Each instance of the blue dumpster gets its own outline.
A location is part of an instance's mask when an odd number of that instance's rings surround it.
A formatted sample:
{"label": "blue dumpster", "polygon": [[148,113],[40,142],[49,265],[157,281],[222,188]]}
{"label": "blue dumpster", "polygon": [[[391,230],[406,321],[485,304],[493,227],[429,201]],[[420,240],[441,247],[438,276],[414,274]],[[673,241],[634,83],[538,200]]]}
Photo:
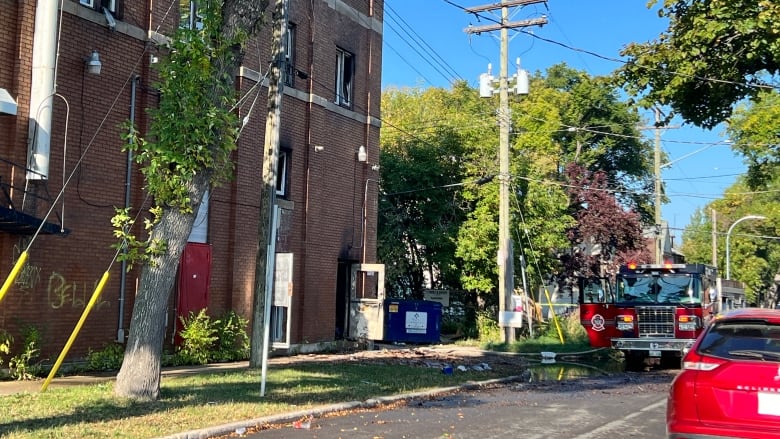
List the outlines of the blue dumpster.
{"label": "blue dumpster", "polygon": [[384,340],[390,342],[433,343],[440,343],[440,338],[442,311],[442,304],[435,301],[386,299],[384,305],[385,316],[384,327]]}

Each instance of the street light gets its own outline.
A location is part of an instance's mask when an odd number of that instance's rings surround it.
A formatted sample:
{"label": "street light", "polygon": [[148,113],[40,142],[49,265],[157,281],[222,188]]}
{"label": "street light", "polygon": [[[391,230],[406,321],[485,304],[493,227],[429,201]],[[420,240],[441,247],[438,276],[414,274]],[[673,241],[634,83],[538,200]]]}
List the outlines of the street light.
{"label": "street light", "polygon": [[747,215],[735,221],[729,228],[727,232],[726,241],[726,280],[730,279],[730,235],[735,226],[739,223],[744,220],[748,220],[752,219],[761,220],[766,219],[766,217],[758,215]]}

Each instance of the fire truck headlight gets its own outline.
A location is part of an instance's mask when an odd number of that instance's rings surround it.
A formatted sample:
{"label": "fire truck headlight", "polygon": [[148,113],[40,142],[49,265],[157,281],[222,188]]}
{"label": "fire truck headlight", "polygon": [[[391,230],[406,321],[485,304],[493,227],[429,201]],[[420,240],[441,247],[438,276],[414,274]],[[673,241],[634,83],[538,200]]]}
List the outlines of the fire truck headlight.
{"label": "fire truck headlight", "polygon": [[634,316],[630,315],[618,315],[616,318],[616,326],[617,330],[622,331],[632,331],[634,328]]}
{"label": "fire truck headlight", "polygon": [[695,331],[699,326],[699,317],[692,315],[682,315],[678,317],[678,330],[683,331]]}

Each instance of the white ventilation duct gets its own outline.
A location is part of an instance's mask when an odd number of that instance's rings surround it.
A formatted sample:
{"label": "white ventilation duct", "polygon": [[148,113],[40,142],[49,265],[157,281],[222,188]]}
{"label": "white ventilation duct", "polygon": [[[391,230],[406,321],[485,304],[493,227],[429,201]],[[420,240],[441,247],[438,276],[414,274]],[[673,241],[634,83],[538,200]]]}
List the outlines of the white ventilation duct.
{"label": "white ventilation duct", "polygon": [[28,146],[28,168],[34,172],[28,172],[27,179],[48,179],[49,168],[53,96],[55,92],[55,74],[57,35],[58,0],[38,0],[36,11],[33,43],[32,66],[32,79],[30,99]]}

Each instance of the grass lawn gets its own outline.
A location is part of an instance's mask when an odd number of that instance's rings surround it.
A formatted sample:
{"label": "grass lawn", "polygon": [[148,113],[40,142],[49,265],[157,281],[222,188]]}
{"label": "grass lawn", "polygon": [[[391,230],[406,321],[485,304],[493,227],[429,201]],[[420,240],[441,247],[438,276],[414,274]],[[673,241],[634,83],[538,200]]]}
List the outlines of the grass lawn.
{"label": "grass lawn", "polygon": [[470,381],[480,381],[503,376],[501,371],[469,371],[446,375],[436,368],[390,364],[340,363],[308,363],[270,367],[267,372],[265,397],[260,397],[261,374],[259,370],[243,370],[178,377],[163,377],[159,401],[144,403],[117,398],[113,394],[113,382],[101,384],[48,389],[45,393],[26,393],[0,397],[0,438],[84,438],[91,437],[146,438],[163,436],[238,421],[305,409],[336,402],[361,401],[375,397],[457,385]]}

